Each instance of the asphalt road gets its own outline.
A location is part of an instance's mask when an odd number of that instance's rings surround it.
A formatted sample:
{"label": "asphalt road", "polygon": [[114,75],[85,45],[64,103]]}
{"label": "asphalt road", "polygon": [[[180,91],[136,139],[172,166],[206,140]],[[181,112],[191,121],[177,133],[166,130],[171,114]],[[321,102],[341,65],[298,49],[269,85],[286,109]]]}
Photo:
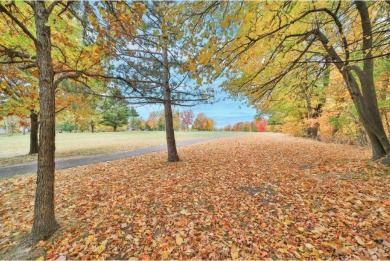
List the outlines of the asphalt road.
{"label": "asphalt road", "polygon": [[[86,156],[67,158],[60,158],[56,160],[56,170],[65,169],[85,165],[116,160],[124,158],[136,156],[150,153],[163,151],[167,149],[167,144],[150,147],[141,148],[130,151],[110,154],[102,154],[90,156]],[[0,178],[12,177],[13,176],[37,172],[37,162],[30,163],[5,167],[0,167]],[[177,142],[177,147],[181,147],[211,140],[226,137],[228,137],[224,135],[222,136],[217,136],[205,138],[201,138],[182,141]]]}

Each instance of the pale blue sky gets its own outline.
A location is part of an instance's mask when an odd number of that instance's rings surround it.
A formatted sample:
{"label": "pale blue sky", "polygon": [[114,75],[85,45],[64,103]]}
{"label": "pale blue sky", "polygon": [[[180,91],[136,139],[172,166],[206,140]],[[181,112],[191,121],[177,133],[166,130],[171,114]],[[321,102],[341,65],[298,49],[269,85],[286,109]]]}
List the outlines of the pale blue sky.
{"label": "pale blue sky", "polygon": [[[203,104],[192,107],[174,107],[174,109],[178,109],[181,111],[191,109],[194,113],[194,118],[199,113],[203,112],[207,117],[214,119],[216,128],[222,128],[227,125],[232,125],[237,122],[252,121],[256,114],[256,110],[251,107],[246,106],[243,101],[236,101],[231,98],[225,93],[221,93],[217,96],[219,96],[221,100],[213,104]],[[147,119],[151,111],[163,111],[163,105],[146,105],[148,106],[135,107],[138,112],[143,119]]]}

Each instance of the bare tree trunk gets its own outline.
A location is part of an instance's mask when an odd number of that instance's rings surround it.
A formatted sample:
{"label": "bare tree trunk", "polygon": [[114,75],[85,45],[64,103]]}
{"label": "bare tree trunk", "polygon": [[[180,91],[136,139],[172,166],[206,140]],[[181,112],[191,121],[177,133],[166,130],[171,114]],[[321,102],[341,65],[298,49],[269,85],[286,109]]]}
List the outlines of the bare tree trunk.
{"label": "bare tree trunk", "polygon": [[37,62],[39,77],[40,118],[39,145],[36,195],[35,200],[33,225],[31,234],[33,243],[48,239],[59,227],[55,218],[54,205],[54,197],[55,145],[55,89],[53,84],[54,74],[51,53],[51,44],[50,27],[46,26],[49,14],[43,1],[30,2],[33,5],[36,30],[36,40],[35,44],[37,53]]}
{"label": "bare tree trunk", "polygon": [[367,146],[368,142],[367,136],[368,136],[364,128],[364,127],[361,126],[361,122],[360,121],[356,124],[360,125],[358,127],[357,133],[358,131],[358,141],[360,146]]}
{"label": "bare tree trunk", "polygon": [[30,155],[38,153],[38,115],[33,111],[31,111],[30,114],[31,127],[30,138],[30,149],[29,153]]}
{"label": "bare tree trunk", "polygon": [[[168,161],[171,162],[175,162],[179,161],[179,157],[177,151],[174,132],[173,123],[172,110],[170,100],[166,100],[164,104],[165,115],[166,127],[166,136],[168,152]],[[169,93],[171,92],[167,92],[165,93]]]}
{"label": "bare tree trunk", "polygon": [[[164,89],[164,103],[165,117],[166,135],[168,154],[168,162],[175,162],[179,161],[179,157],[177,151],[175,139],[174,129],[173,122],[173,117],[171,105],[171,92],[169,82],[169,64],[168,57],[167,42],[168,40],[163,38],[162,41],[164,41],[163,50],[163,57],[164,71],[163,75]],[[162,27],[164,28],[164,24]]]}
{"label": "bare tree trunk", "polygon": [[95,125],[93,121],[90,122],[91,128],[91,132],[94,133],[95,131]]}
{"label": "bare tree trunk", "polygon": [[10,129],[8,117],[5,117],[4,119],[6,134],[9,136],[11,136],[10,133],[9,127]]}

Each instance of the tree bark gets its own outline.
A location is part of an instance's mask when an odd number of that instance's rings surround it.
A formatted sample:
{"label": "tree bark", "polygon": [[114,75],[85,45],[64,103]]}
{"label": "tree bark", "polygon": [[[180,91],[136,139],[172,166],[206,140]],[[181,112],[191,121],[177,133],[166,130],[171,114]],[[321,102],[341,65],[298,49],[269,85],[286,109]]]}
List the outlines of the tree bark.
{"label": "tree bark", "polygon": [[[171,103],[170,99],[169,99],[165,101],[164,106],[165,115],[166,127],[166,135],[168,154],[168,161],[171,162],[175,162],[179,161],[179,158],[176,146],[174,130],[173,125],[173,121]],[[170,91],[165,91],[166,95],[166,100],[167,98],[167,94],[170,95]]]}
{"label": "tree bark", "polygon": [[[166,135],[168,154],[168,162],[175,162],[179,161],[179,158],[176,146],[174,130],[173,121],[173,117],[171,103],[171,91],[169,83],[169,77],[170,72],[169,71],[168,50],[167,43],[168,39],[162,37],[163,45],[163,59],[164,71],[163,75],[164,91],[164,105],[165,117]],[[162,30],[162,31],[164,36],[164,30]],[[164,25],[161,26],[164,28]]]}
{"label": "tree bark", "polygon": [[38,125],[38,116],[35,111],[32,110],[30,113],[31,128],[30,135],[30,149],[29,153],[30,155],[38,153]]}
{"label": "tree bark", "polygon": [[[349,87],[352,98],[362,123],[371,143],[372,151],[372,159],[377,160],[387,155],[390,151],[390,145],[386,134],[383,125],[380,115],[373,80],[373,73],[365,73],[365,75],[360,75],[359,79],[361,85],[362,93],[359,92],[359,86],[353,75],[349,72],[344,72],[343,75],[345,81]],[[372,78],[370,79],[363,79],[365,78]]]}
{"label": "tree bark", "polygon": [[48,239],[59,227],[55,218],[54,205],[54,198],[55,144],[55,90],[53,82],[54,78],[54,74],[51,53],[51,44],[50,27],[46,26],[50,14],[48,12],[43,1],[36,1],[31,2],[34,12],[36,31],[36,39],[35,44],[36,50],[39,84],[40,112],[39,150],[38,155],[37,185],[36,189],[33,226],[31,234],[33,243]]}
{"label": "tree bark", "polygon": [[93,121],[90,122],[91,128],[91,132],[94,133],[95,131],[95,125]]}
{"label": "tree bark", "polygon": [[373,72],[374,68],[374,64],[371,51],[373,46],[372,28],[367,3],[363,1],[354,1],[360,16],[363,35],[363,52],[364,58],[362,71],[356,70],[361,85],[362,95],[358,96],[357,103],[361,103],[359,105],[358,111],[361,116],[363,124],[367,132],[372,145],[373,155],[373,159],[378,159],[385,156],[390,157],[390,144],[384,129],[379,110],[374,81],[374,76]]}
{"label": "tree bark", "polygon": [[113,131],[116,132],[117,130],[117,126],[115,124],[113,127]]}
{"label": "tree bark", "polygon": [[8,117],[5,117],[4,119],[6,131],[6,133],[9,137],[10,135],[9,126]]}
{"label": "tree bark", "polygon": [[[372,27],[369,15],[367,3],[364,1],[354,1],[361,20],[361,25],[363,34],[362,41],[362,52],[364,59],[362,63],[363,69],[355,65],[350,65],[348,61],[343,61],[329,42],[324,34],[318,30],[313,31],[321,42],[324,48],[335,63],[334,63],[341,74],[356,108],[360,119],[366,131],[372,146],[372,158],[376,160],[386,156],[390,163],[390,144],[387,136],[384,130],[383,124],[380,116],[374,82],[374,76],[373,72],[374,66],[371,52],[373,47]],[[357,78],[352,74],[352,70],[356,74]]]}

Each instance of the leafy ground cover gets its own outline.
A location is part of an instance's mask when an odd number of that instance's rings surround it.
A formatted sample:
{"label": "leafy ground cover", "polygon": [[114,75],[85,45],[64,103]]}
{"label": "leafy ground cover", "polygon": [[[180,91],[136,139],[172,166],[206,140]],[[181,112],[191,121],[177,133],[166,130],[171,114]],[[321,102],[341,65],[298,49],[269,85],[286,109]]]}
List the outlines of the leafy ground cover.
{"label": "leafy ground cover", "polygon": [[[166,143],[165,132],[161,131],[156,132],[152,131],[149,132],[145,131],[143,132],[113,132],[91,133],[58,133],[56,136],[56,157],[62,157],[81,156],[112,153],[116,152],[133,150],[139,148],[157,145]],[[0,142],[1,146],[0,157],[0,167],[35,161],[37,155],[27,155],[29,148],[29,135],[16,134],[12,136],[0,135]],[[236,135],[233,133],[211,132],[185,132],[176,132],[176,137],[178,141],[183,140],[221,135]]]}
{"label": "leafy ground cover", "polygon": [[[37,247],[26,250],[42,259],[175,259],[342,259],[390,259],[390,201],[389,170],[378,163],[369,162],[369,150],[346,145],[329,144],[272,133],[255,133],[244,136],[225,138],[180,149],[181,161],[177,163],[167,163],[165,153],[158,153],[60,171],[56,172],[56,212],[61,228],[49,241],[39,243]],[[34,176],[27,176],[0,180],[0,258],[9,256],[22,236],[29,231],[32,221]]]}

